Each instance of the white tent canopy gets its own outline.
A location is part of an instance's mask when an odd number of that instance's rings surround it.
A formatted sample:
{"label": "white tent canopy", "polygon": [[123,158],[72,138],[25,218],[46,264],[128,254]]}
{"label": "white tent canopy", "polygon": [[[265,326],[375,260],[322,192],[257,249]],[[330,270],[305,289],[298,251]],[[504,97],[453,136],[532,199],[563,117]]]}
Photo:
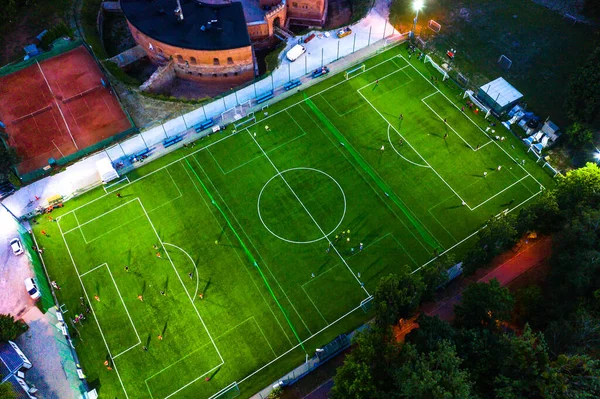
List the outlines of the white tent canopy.
{"label": "white tent canopy", "polygon": [[[484,98],[487,101],[491,107],[497,111],[503,110],[507,107],[511,106],[524,96],[521,93],[511,85],[503,78],[500,77],[495,80],[488,83],[480,87],[479,96]],[[485,96],[481,95],[485,92]]]}

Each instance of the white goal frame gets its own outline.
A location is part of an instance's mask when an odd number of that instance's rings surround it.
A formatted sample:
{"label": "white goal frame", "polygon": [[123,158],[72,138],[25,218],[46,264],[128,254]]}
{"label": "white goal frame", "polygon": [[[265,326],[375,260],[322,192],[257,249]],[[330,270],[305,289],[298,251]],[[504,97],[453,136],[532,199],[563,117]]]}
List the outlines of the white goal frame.
{"label": "white goal frame", "polygon": [[350,79],[354,73],[360,71],[359,73],[361,73],[365,72],[366,68],[365,64],[362,64],[358,66],[344,72],[344,74],[345,80],[346,80]]}
{"label": "white goal frame", "polygon": [[497,63],[501,66],[500,67],[506,70],[508,70],[511,68],[513,63],[512,60],[503,54],[498,58],[498,59]]}
{"label": "white goal frame", "polygon": [[228,109],[227,109],[221,113],[221,121],[223,124],[226,120],[236,121],[236,115],[241,115],[241,117],[237,118],[237,119],[241,119],[244,115],[243,109],[244,111],[244,109],[242,105],[237,105],[233,107]]}
{"label": "white goal frame", "polygon": [[441,24],[432,19],[428,21],[427,25],[429,29],[436,33],[439,33],[441,30]]}
{"label": "white goal frame", "polygon": [[486,106],[479,100],[475,97],[473,92],[471,90],[467,90],[464,92],[463,99],[464,99],[468,97],[478,108],[486,113],[485,118],[488,118],[491,114],[491,109]]}
{"label": "white goal frame", "polygon": [[443,75],[443,81],[447,80],[449,77],[448,72],[436,63],[433,60],[429,55],[426,55],[424,60],[424,64],[431,63],[433,67]]}

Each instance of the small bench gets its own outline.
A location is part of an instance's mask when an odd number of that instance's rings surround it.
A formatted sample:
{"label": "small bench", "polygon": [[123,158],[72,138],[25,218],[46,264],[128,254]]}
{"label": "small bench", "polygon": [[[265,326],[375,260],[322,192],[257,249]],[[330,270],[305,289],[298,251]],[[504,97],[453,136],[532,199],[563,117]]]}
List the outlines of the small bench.
{"label": "small bench", "polygon": [[182,140],[182,137],[178,135],[174,136],[173,136],[163,141],[163,145],[165,149],[166,148],[179,142]]}
{"label": "small bench", "polygon": [[284,85],[285,92],[286,91],[288,91],[292,89],[301,85],[302,84],[298,79],[294,79]]}
{"label": "small bench", "polygon": [[257,104],[263,103],[264,102],[268,100],[273,98],[273,91],[270,91],[263,94],[262,94],[256,98]]}
{"label": "small bench", "polygon": [[206,120],[201,122],[195,126],[195,129],[196,133],[200,133],[201,131],[213,126],[213,121],[212,119],[208,119]]}
{"label": "small bench", "polygon": [[313,78],[317,78],[325,75],[329,73],[329,68],[325,67],[321,67],[314,71],[313,70],[312,76]]}
{"label": "small bench", "polygon": [[129,159],[130,162],[132,163],[142,160],[146,158],[150,152],[150,149],[147,148],[143,150],[132,155]]}

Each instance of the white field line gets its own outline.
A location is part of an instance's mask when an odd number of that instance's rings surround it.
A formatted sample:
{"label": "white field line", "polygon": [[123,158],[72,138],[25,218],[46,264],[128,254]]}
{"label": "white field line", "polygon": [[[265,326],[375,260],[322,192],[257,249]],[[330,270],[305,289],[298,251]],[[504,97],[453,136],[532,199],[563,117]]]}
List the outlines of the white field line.
{"label": "white field line", "polygon": [[165,397],[164,399],[165,399],[169,398],[186,388],[190,385],[194,383],[208,374],[221,367],[224,363],[224,360],[221,364],[201,375],[196,378],[178,389]]}
{"label": "white field line", "polygon": [[323,320],[325,321],[326,325],[330,324],[328,322],[317,306],[312,299],[304,287],[304,284],[302,284],[301,287],[305,294],[308,298]]}
{"label": "white field line", "polygon": [[237,383],[240,384],[272,364],[286,355],[299,347],[327,329],[328,328],[337,323],[352,313],[361,308],[361,306],[359,305],[345,314],[341,316],[337,319],[317,332],[294,346],[276,358],[272,360],[248,375]]}
{"label": "white field line", "polygon": [[123,354],[124,354],[130,350],[140,345],[141,343],[142,342],[138,342],[138,343],[123,351],[113,357],[113,359],[115,359]]}
{"label": "white field line", "polygon": [[[261,260],[261,263],[265,266],[269,273],[273,278],[279,288],[283,293],[285,297],[290,303],[291,307],[298,316],[305,327],[311,334],[310,330],[300,314],[287,294],[287,293],[271,270],[259,251],[252,241],[235,215],[210,178],[196,158],[194,160],[198,166],[203,172],[211,184],[214,188],[219,197],[240,228],[254,249]],[[240,259],[241,262],[245,262],[244,261]],[[215,220],[218,222],[215,216]],[[292,344],[291,340],[289,344]]]}
{"label": "white field line", "polygon": [[[87,243],[87,240],[82,229],[81,230],[81,225],[76,214],[77,213],[73,213],[73,215],[77,223],[77,225],[76,229],[80,229],[79,230],[84,241],[85,242]],[[73,228],[72,230],[74,230]]]}
{"label": "white field line", "polygon": [[[427,161],[410,143],[409,141],[405,141],[415,152],[426,164],[446,185],[461,201],[467,203],[463,199],[439,174]],[[374,107],[371,103],[362,93],[358,92],[380,116],[383,120],[389,124],[387,120],[376,107]],[[397,129],[393,125],[392,128],[396,133],[400,135]]]}
{"label": "white field line", "polygon": [[482,202],[476,206],[471,209],[471,210],[475,210],[476,209],[480,206],[486,203],[510,188],[519,183],[523,180],[530,177],[531,176],[527,175],[513,183],[497,193],[486,200]]}
{"label": "white field line", "polygon": [[[475,151],[476,149],[459,134],[450,124],[446,123],[444,124],[461,139],[471,150]],[[444,120],[428,103],[422,99],[420,100],[432,112],[443,122]],[[426,97],[425,98],[426,98],[438,93],[439,92],[434,92],[434,93]]]}
{"label": "white field line", "polygon": [[[460,110],[457,105],[452,102],[443,92],[439,90],[439,88],[432,83],[417,69],[400,54],[396,56],[404,60],[426,81],[433,87],[443,96],[447,99],[449,103],[453,105],[456,108]],[[499,148],[512,160],[536,181],[541,187],[545,188],[535,177],[531,176],[529,172],[518,162],[503,148],[496,141],[492,140],[495,145]],[[489,138],[489,136],[478,124],[465,114],[464,114],[466,118],[478,128],[483,134]]]}
{"label": "white field line", "polygon": [[[90,298],[84,285],[80,275],[65,237],[60,226],[60,220],[58,220],[57,224],[62,237],[66,248],[81,285],[87,300],[91,304]],[[101,327],[98,319],[92,306],[90,306],[93,315],[96,322],[107,351],[110,357],[114,359],[106,340]],[[126,398],[130,398],[129,397],[115,362],[113,360],[113,366],[123,390]]]}
{"label": "white field line", "polygon": [[85,276],[85,275],[94,271],[95,271],[95,270],[107,265],[107,263],[102,263],[101,265],[97,266],[86,272],[85,272],[79,276],[81,277]]}
{"label": "white field line", "polygon": [[349,266],[337,249],[333,244],[329,238],[304,204],[300,199],[276,166],[268,156],[260,145],[250,132],[248,131],[249,136],[251,137],[269,162],[286,185],[310,218],[315,224],[321,233],[335,251],[359,284],[366,294],[370,295],[364,285]]}
{"label": "white field line", "polygon": [[[401,155],[399,151],[397,150],[392,142],[390,135],[390,131],[391,123],[390,125],[388,121],[388,127],[387,131],[388,141],[390,144],[392,148],[397,154],[399,156],[409,163],[419,167],[428,168],[430,168],[430,166],[420,164],[412,161]],[[405,141],[405,139],[396,129],[396,133],[401,137],[401,139]]]}
{"label": "white field line", "polygon": [[81,275],[80,277],[91,272],[96,270],[105,265],[107,270],[116,289],[124,309],[125,309],[127,315],[133,328],[137,338],[138,338],[138,343],[134,345],[128,349],[113,357],[114,359],[121,354],[134,347],[141,344],[141,340],[131,316],[121,294],[117,284],[107,263],[103,263],[102,265],[98,266],[91,270]]}
{"label": "white field line", "polygon": [[111,193],[115,191],[117,190],[112,191],[108,191],[108,189],[117,185],[125,181],[128,181],[126,182],[130,183],[130,181],[128,177],[126,176],[113,183],[108,185],[103,185],[104,191],[107,193]]}
{"label": "white field line", "polygon": [[[78,226],[75,228],[66,231],[64,234],[67,234],[77,229],[79,229],[83,226],[98,219],[123,207],[133,202],[138,200],[137,196],[136,198],[132,199],[105,212],[83,223],[78,222]],[[67,214],[63,214],[62,217],[63,217]],[[76,219],[78,218],[75,215]]]}
{"label": "white field line", "polygon": [[[132,181],[128,184],[133,184],[146,178],[160,171],[181,161],[213,146],[237,134],[238,133],[231,133],[195,151],[183,156],[176,160],[171,162]],[[260,123],[262,123],[266,120],[275,116],[305,102],[305,98],[299,101],[269,115],[269,116],[246,127],[248,129]],[[64,216],[79,209],[87,206],[109,195],[109,192],[75,208],[61,215]],[[337,86],[347,82],[349,80],[344,80],[324,89],[323,90],[308,97],[309,98],[315,97]],[[373,69],[400,56],[396,55],[366,69],[366,71]]]}
{"label": "white field line", "polygon": [[127,314],[128,317],[133,327],[135,332],[138,339],[138,344],[142,343],[141,342],[141,339],[138,333],[134,323],[130,314],[126,306],[122,296],[108,264],[106,264],[106,268],[108,271],[112,281],[115,286],[116,289]]}
{"label": "white field line", "polygon": [[[271,312],[275,320],[280,327],[284,335],[288,340],[289,343],[292,344],[292,342],[285,332],[283,327],[277,318],[275,314],[271,308],[254,280],[246,267],[244,267],[250,278],[259,293],[263,299],[267,307]],[[190,179],[206,206],[209,212],[215,221],[218,227],[220,225],[219,221],[206,202],[201,192],[197,186],[196,183],[186,168],[184,168]],[[239,261],[243,265],[245,264],[239,255],[237,251],[235,251]],[[217,189],[217,193],[222,200],[223,199]],[[231,242],[228,237],[228,241]],[[227,204],[223,201],[225,205]]]}
{"label": "white field line", "polygon": [[[238,386],[238,382],[234,381],[211,396],[210,395],[209,399],[213,399],[218,397],[219,396],[223,393],[232,388],[230,387]],[[239,390],[239,387],[238,388]]]}
{"label": "white field line", "polygon": [[189,299],[191,304],[194,309],[204,328],[220,358],[222,362],[224,362],[223,358],[210,333],[206,325],[188,292],[185,288],[185,285],[180,276],[162,240],[159,235],[146,210],[139,198],[138,201],[144,212],[159,242],[163,247],[166,255],[174,270],[181,284]]}
{"label": "white field line", "polygon": [[[381,194],[381,191],[373,187],[371,179],[367,179],[358,168],[351,159],[347,156],[346,152],[342,151],[338,141],[333,141],[326,132],[304,108],[300,107],[308,117],[310,119],[314,122],[323,134],[335,147],[341,155],[345,158],[358,174],[372,190],[375,195],[382,200],[382,201],[392,214],[396,216],[397,220],[406,228],[409,233],[421,246],[425,251],[429,251],[422,241],[416,237],[416,236],[413,232],[396,212],[396,209],[392,208],[387,201],[385,201]],[[357,150],[352,145],[347,139],[347,145],[349,145],[361,158],[361,160],[367,163]],[[375,169],[373,173],[377,173]]]}
{"label": "white field line", "polygon": [[183,252],[189,259],[192,263],[194,267],[195,271],[196,279],[196,287],[194,295],[194,301],[197,296],[199,287],[199,274],[197,266],[195,262],[191,256],[184,250],[180,247],[170,243],[165,242],[162,244],[171,246],[176,248]]}
{"label": "white field line", "polygon": [[[410,273],[412,274],[419,271],[435,260],[439,257],[442,256],[448,252],[469,239],[487,227],[487,225],[484,225],[473,233],[462,240],[458,242],[438,255],[438,257],[434,257],[417,269]],[[542,193],[542,189],[539,192],[535,193],[530,197],[518,204],[514,207],[507,211],[500,212],[499,214],[495,215],[496,217],[502,214],[507,214],[517,209],[538,195]]]}

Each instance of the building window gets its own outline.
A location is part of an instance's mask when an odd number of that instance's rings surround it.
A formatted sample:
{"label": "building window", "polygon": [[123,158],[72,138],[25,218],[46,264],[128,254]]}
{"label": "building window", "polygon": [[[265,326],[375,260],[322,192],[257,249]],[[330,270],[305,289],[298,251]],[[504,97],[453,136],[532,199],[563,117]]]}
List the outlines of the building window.
{"label": "building window", "polygon": [[203,76],[202,73],[198,72],[197,75],[199,76]]}
{"label": "building window", "polygon": [[158,53],[163,54],[163,49],[159,47],[156,49],[158,49]]}
{"label": "building window", "polygon": [[223,74],[223,77],[227,77],[228,76],[225,72],[225,74]]}
{"label": "building window", "polygon": [[197,63],[197,61],[195,57],[190,57],[190,62],[192,65],[196,65]]}
{"label": "building window", "polygon": [[177,59],[178,63],[183,63],[184,61],[183,57],[181,55],[177,55]]}
{"label": "building window", "polygon": [[292,6],[293,8],[297,8],[298,7],[298,3],[296,2],[292,2]]}
{"label": "building window", "polygon": [[227,64],[231,65],[234,64],[232,57],[228,57],[227,60]]}
{"label": "building window", "polygon": [[214,72],[212,76],[216,78],[217,76],[216,72],[215,74]]}
{"label": "building window", "polygon": [[186,72],[190,75],[192,75],[192,71],[190,71]]}
{"label": "building window", "polygon": [[217,58],[213,58],[213,65],[220,65],[219,59]]}
{"label": "building window", "polygon": [[234,76],[238,76],[238,72],[234,72]]}

